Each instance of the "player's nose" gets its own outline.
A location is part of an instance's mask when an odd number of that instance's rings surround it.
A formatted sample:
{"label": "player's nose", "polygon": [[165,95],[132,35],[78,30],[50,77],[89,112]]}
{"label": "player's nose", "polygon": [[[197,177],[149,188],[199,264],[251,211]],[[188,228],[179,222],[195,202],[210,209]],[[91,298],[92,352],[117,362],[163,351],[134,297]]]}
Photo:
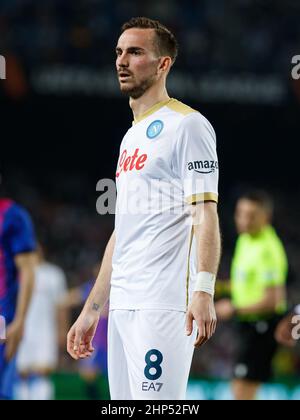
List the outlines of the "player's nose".
{"label": "player's nose", "polygon": [[118,55],[116,62],[118,70],[121,70],[128,67],[129,66],[129,62],[128,57],[125,53]]}

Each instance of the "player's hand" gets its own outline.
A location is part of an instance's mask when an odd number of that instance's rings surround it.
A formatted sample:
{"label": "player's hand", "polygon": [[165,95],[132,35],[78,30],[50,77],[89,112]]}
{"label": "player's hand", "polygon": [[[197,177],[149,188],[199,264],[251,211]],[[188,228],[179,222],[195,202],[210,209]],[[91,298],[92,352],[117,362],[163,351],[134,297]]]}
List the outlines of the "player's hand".
{"label": "player's hand", "polygon": [[295,326],[292,322],[293,315],[286,316],[278,325],[275,333],[275,337],[278,342],[283,345],[289,347],[294,347],[296,344],[296,340],[293,339],[292,335],[292,331]]}
{"label": "player's hand", "polygon": [[14,356],[15,356],[18,349],[20,343],[23,337],[24,327],[24,323],[21,321],[15,320],[10,324],[9,324],[6,331],[5,352],[5,359],[8,361],[12,360]]}
{"label": "player's hand", "polygon": [[70,330],[67,337],[67,350],[73,359],[77,360],[86,358],[91,356],[94,350],[92,343],[96,330],[99,320],[99,315],[95,315],[90,313],[82,313],[77,320]]}
{"label": "player's hand", "polygon": [[198,328],[198,333],[197,338],[194,344],[195,347],[198,348],[202,346],[212,337],[216,330],[217,322],[216,314],[214,306],[213,297],[207,293],[199,292],[194,292],[193,297],[187,312],[186,319],[186,333],[189,337],[193,331],[193,323],[194,319]]}
{"label": "player's hand", "polygon": [[230,299],[223,299],[217,302],[215,307],[218,319],[222,320],[223,321],[228,321],[232,319],[234,317],[235,313],[235,309]]}

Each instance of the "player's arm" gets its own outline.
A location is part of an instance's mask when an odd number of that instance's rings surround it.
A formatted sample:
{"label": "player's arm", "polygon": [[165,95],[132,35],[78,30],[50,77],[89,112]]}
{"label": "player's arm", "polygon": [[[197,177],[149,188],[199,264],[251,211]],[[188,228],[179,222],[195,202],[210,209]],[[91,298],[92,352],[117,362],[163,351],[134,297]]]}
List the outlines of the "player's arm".
{"label": "player's arm", "polygon": [[279,305],[285,300],[286,294],[286,290],[284,286],[278,286],[272,287],[266,289],[263,299],[259,302],[255,304],[236,310],[236,314],[240,315],[263,314],[275,312]]}
{"label": "player's arm", "polygon": [[70,319],[70,313],[69,308],[62,303],[59,302],[56,306],[56,312],[57,330],[57,334],[59,349],[63,351],[65,348],[65,344],[66,336],[70,327],[71,322]]}
{"label": "player's arm", "polygon": [[275,333],[275,337],[278,342],[283,345],[289,347],[295,347],[300,335],[300,305],[298,305],[293,311],[284,318],[281,321],[278,325]]}
{"label": "player's arm", "polygon": [[275,286],[267,288],[263,297],[260,301],[255,304],[251,305],[241,308],[236,308],[230,299],[223,299],[217,302],[216,309],[218,318],[224,321],[228,321],[235,316],[255,315],[260,314],[262,315],[267,314],[274,313],[278,307],[285,299],[286,294],[286,290],[284,286]]}
{"label": "player's arm", "polygon": [[94,350],[92,344],[96,329],[100,319],[100,315],[106,304],[109,298],[111,277],[112,273],[112,260],[115,244],[115,233],[113,232],[106,248],[98,276],[94,286],[90,294],[78,319],[69,331],[67,339],[67,352],[76,360],[90,356]]}
{"label": "player's arm", "polygon": [[243,308],[235,308],[233,303],[228,299],[224,299],[218,302],[216,307],[218,318],[219,318],[225,321],[229,320],[234,316],[263,315],[273,313],[275,313],[282,303],[286,301],[286,286],[285,288],[287,272],[287,259],[283,248],[277,247],[264,258],[263,266],[258,268],[258,274],[265,285],[265,290],[262,299],[254,304],[242,307]]}
{"label": "player's arm", "polygon": [[[197,248],[197,278],[195,290],[187,312],[187,334],[191,335],[193,327],[193,320],[195,320],[198,327],[198,336],[194,346],[199,347],[207,341],[213,334],[216,328],[216,317],[213,299],[215,284],[215,279],[220,259],[221,246],[218,215],[217,211],[219,168],[216,146],[216,135],[210,123],[200,113],[191,113],[183,119],[177,131],[177,136],[174,149],[173,168],[176,176],[181,180],[186,203],[190,205]],[[204,213],[204,220],[200,219]]]}
{"label": "player's arm", "polygon": [[65,295],[63,299],[58,303],[57,308],[57,322],[59,330],[58,331],[59,342],[60,348],[64,348],[65,344],[66,336],[69,330],[71,323],[70,318],[71,320],[71,311],[73,308],[81,306],[84,302],[82,294],[79,286],[68,291]]}
{"label": "player's arm", "polygon": [[68,294],[67,287],[67,279],[64,272],[60,268],[55,277],[56,281],[53,285],[52,296],[55,307],[56,316],[57,334],[59,349],[63,351],[65,348],[65,344],[66,336],[68,332],[70,325],[70,312],[67,305],[64,303],[67,299]]}
{"label": "player's arm", "polygon": [[[194,231],[197,247],[197,256],[198,274],[209,274],[216,277],[219,265],[221,253],[221,244],[219,222],[217,210],[217,205],[214,201],[195,205],[193,211]],[[187,314],[187,335],[191,335],[193,328],[193,320],[195,320],[198,327],[198,336],[194,347],[200,347],[211,338],[215,331],[217,322],[214,304],[213,293],[209,293],[202,291],[194,291],[192,299]],[[200,214],[204,216],[204,219],[200,224],[199,221]],[[213,288],[213,284],[207,286]]]}
{"label": "player's arm", "polygon": [[19,274],[20,282],[16,311],[13,322],[7,327],[6,344],[6,357],[8,361],[13,358],[16,352],[23,335],[25,318],[27,313],[31,298],[34,284],[35,266],[35,253],[27,253],[23,254],[15,255],[15,263]]}
{"label": "player's arm", "polygon": [[65,308],[69,310],[75,307],[77,307],[83,303],[83,298],[82,293],[80,289],[80,287],[76,287],[70,290],[69,290],[64,298],[60,303],[60,306]]}
{"label": "player's arm", "polygon": [[259,274],[265,285],[265,290],[264,295],[260,302],[238,309],[237,313],[241,315],[261,314],[270,313],[274,313],[282,303],[286,301],[286,288],[287,266],[288,268],[287,258],[283,246],[279,245],[270,250],[265,258],[263,267],[259,270]]}

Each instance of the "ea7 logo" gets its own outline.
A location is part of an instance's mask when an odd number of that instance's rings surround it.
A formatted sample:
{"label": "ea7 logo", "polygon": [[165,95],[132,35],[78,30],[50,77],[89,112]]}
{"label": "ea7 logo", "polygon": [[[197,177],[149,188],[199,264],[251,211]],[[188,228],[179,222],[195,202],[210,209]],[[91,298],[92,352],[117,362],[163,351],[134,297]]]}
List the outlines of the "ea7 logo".
{"label": "ea7 logo", "polygon": [[163,385],[162,383],[147,382],[143,382],[142,385],[142,391],[151,391],[159,392],[161,389]]}
{"label": "ea7 logo", "polygon": [[295,66],[292,70],[292,78],[295,80],[299,80],[300,78],[300,55],[297,55],[292,58],[292,64],[295,64]]}
{"label": "ea7 logo", "polygon": [[6,80],[6,61],[4,57],[0,55],[0,79],[4,80],[5,78]]}
{"label": "ea7 logo", "polygon": [[219,169],[219,166],[217,161],[211,161],[205,160],[207,161],[196,161],[188,162],[188,170],[193,170],[199,173],[204,174],[214,173],[215,171]]}

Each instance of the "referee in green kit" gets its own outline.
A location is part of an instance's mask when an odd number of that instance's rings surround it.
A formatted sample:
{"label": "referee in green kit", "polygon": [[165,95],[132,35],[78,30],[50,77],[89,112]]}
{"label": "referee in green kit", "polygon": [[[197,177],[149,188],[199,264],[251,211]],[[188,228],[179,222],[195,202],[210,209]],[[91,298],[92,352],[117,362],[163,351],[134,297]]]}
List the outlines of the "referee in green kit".
{"label": "referee in green kit", "polygon": [[271,224],[273,212],[273,203],[268,194],[262,191],[254,191],[242,196],[238,201],[235,216],[235,220],[239,236],[232,264],[231,275],[231,300],[227,299],[220,300],[216,306],[218,319],[225,321],[235,317],[240,344],[234,371],[233,392],[236,400],[254,400],[261,383],[270,381],[272,374],[271,364],[277,348],[277,344],[274,336],[277,324],[286,310],[286,291],[285,286],[287,278],[288,266],[286,254],[282,243]]}

